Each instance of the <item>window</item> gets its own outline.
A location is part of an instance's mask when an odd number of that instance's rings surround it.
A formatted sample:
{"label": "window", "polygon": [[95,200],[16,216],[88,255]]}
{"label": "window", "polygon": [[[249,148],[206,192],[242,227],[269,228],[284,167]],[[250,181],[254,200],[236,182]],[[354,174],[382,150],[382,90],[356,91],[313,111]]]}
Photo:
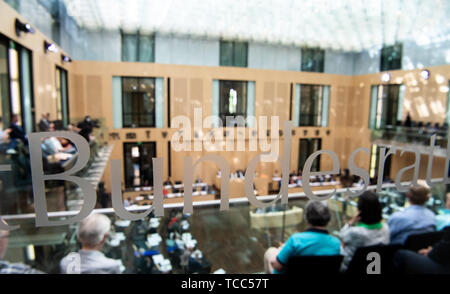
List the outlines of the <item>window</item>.
{"label": "window", "polygon": [[[380,146],[373,144],[372,147],[371,151],[370,166],[370,173],[369,171],[370,178],[375,179],[378,177],[378,172],[380,160]],[[390,177],[391,164],[392,160],[392,156],[388,156],[385,161],[385,165],[384,172],[383,180],[386,178]]]}
{"label": "window", "polygon": [[301,52],[301,71],[314,72],[324,72],[324,64],[325,54],[324,50],[323,50],[316,48],[303,48]]}
{"label": "window", "polygon": [[[247,82],[241,81],[226,81],[222,80],[218,82],[220,83],[219,89],[220,88],[219,116],[224,126],[245,126],[245,122],[237,121],[233,118],[241,115],[245,120],[247,111]],[[234,117],[228,120],[228,125],[226,119],[227,116]]]}
{"label": "window", "polygon": [[154,62],[154,35],[140,35],[139,33],[135,34],[126,34],[122,33],[122,61],[135,62]]}
{"label": "window", "polygon": [[248,43],[244,42],[220,41],[220,66],[230,66],[247,67],[247,61]]}
{"label": "window", "polygon": [[146,186],[144,187],[153,186],[153,179],[152,158],[156,156],[156,142],[135,142],[131,143],[124,143],[123,147],[124,151],[125,186],[126,188],[139,187]]}
{"label": "window", "polygon": [[34,131],[34,104],[32,86],[32,71],[31,52],[27,49],[12,41],[0,35],[0,115],[4,128],[8,127],[11,122],[11,118],[13,114],[17,114],[19,118],[19,123],[24,129],[26,133]]}
{"label": "window", "polygon": [[68,94],[67,75],[67,71],[61,68],[57,67],[56,70],[56,91],[57,95],[56,104],[56,119],[60,122],[62,127],[67,127],[69,120]]}
{"label": "window", "polygon": [[404,91],[404,85],[380,85],[378,86],[372,86],[371,100],[370,111],[369,123],[369,127],[373,129],[383,129],[389,126],[395,126],[401,121]]}
{"label": "window", "polygon": [[[309,139],[300,139],[299,142],[299,152],[298,171],[302,171],[307,159],[311,155],[315,152],[321,149],[321,139],[313,139],[307,138]],[[315,172],[320,171],[320,156],[313,161],[311,168],[311,171]]]}
{"label": "window", "polygon": [[385,71],[392,70],[401,69],[402,49],[402,44],[396,44],[396,45],[385,47],[382,48],[381,53],[380,67],[380,71]]}
{"label": "window", "polygon": [[155,127],[155,78],[142,78],[122,77],[122,88],[123,92],[122,95],[123,99],[122,103],[123,127]]}
{"label": "window", "polygon": [[328,124],[329,93],[329,86],[318,85],[314,85],[296,84],[296,105],[298,114],[297,123],[296,125],[301,126],[327,126]]}

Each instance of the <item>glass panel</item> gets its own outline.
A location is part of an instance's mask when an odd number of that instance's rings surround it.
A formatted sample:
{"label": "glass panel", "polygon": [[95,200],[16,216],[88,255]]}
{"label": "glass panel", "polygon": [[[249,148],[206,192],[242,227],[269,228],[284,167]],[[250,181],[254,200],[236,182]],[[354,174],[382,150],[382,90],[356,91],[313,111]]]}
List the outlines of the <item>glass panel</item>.
{"label": "glass panel", "polygon": [[[321,149],[321,139],[311,139],[307,138],[309,139],[300,139],[299,142],[299,156],[298,169],[299,173],[302,171],[308,157],[315,152]],[[317,157],[313,163],[311,169],[311,171],[320,171],[320,157]]]}
{"label": "glass panel", "polygon": [[376,128],[377,115],[377,111],[378,105],[377,106],[378,98],[378,86],[372,86],[371,89],[371,100],[370,105],[369,124],[369,128],[373,129]]}
{"label": "glass panel", "polygon": [[233,66],[233,42],[223,41],[221,41],[220,44],[220,65],[223,66]]}
{"label": "glass panel", "polygon": [[62,103],[61,88],[61,70],[58,68],[57,67],[55,72],[56,78],[56,96],[57,94],[56,101],[56,119],[58,120],[62,120],[63,116],[62,112],[62,108],[61,101]]}
{"label": "glass panel", "polygon": [[302,49],[301,58],[301,71],[316,72],[324,72],[324,62],[325,54],[324,50],[318,49],[304,48]]}
{"label": "glass panel", "polygon": [[399,93],[400,85],[384,85],[382,89],[382,101],[381,123],[380,127],[383,128],[387,126],[391,127],[396,125],[398,106],[399,97]]}
{"label": "glass panel", "polygon": [[25,122],[24,124],[25,132],[28,133],[33,131],[34,117],[32,85],[31,59],[30,51],[24,48],[20,48],[21,56],[21,81],[23,89],[23,109]]}
{"label": "glass panel", "polygon": [[61,95],[62,113],[63,127],[66,128],[69,122],[69,111],[68,98],[67,71],[63,70],[61,70]]}
{"label": "glass panel", "polygon": [[[224,125],[226,124],[226,116],[230,116],[234,118],[238,116],[242,116],[245,120],[247,109],[247,82],[235,81],[220,81],[220,105],[219,109],[220,117]],[[227,126],[242,126],[240,123],[231,118]]]}
{"label": "glass panel", "polygon": [[234,58],[233,65],[236,66],[243,67],[247,67],[247,47],[248,47],[246,42],[234,42],[234,53],[233,51]]}
{"label": "glass panel", "polygon": [[330,86],[324,86],[323,89],[323,98],[322,117],[322,121],[321,125],[322,127],[326,127],[328,126],[329,110],[329,100],[330,90]]}
{"label": "glass panel", "polygon": [[114,128],[118,129],[123,127],[122,126],[122,114],[123,116],[122,109],[122,78],[120,77],[113,77],[113,91],[112,89],[113,97],[113,120]]}
{"label": "glass panel", "polygon": [[138,61],[137,50],[138,39],[137,35],[132,35],[122,34],[122,61],[134,62]]}
{"label": "glass panel", "polygon": [[18,118],[17,124],[22,125],[21,101],[20,85],[19,78],[19,56],[17,50],[13,49],[9,49],[10,80],[11,94],[11,110],[12,114],[17,114]]}
{"label": "glass panel", "polygon": [[140,142],[136,143],[124,143],[125,175],[125,188],[140,187],[148,187],[153,185],[152,158],[156,156],[156,142]]}
{"label": "glass panel", "polygon": [[123,119],[124,127],[155,127],[155,79],[151,78],[122,78],[123,86]]}
{"label": "glass panel", "polygon": [[398,44],[391,46],[382,48],[381,52],[380,71],[386,71],[390,70],[401,69],[402,53],[402,44]]}
{"label": "glass panel", "polygon": [[320,126],[321,121],[320,118],[320,111],[322,107],[321,90],[322,86],[316,85],[301,85],[301,96],[299,126]]}
{"label": "glass panel", "polygon": [[1,112],[0,116],[2,119],[3,127],[8,127],[10,123],[10,105],[9,84],[8,61],[8,48],[7,43],[0,40],[0,98]]}
{"label": "glass panel", "polygon": [[[252,82],[248,82],[247,105],[247,117],[250,117],[255,116],[255,82],[251,81]],[[248,127],[254,127],[253,123],[255,122],[249,120]]]}
{"label": "glass panel", "polygon": [[[220,99],[220,81],[218,80],[213,80],[212,89],[212,116],[215,117],[219,117]],[[219,122],[215,120],[212,123],[212,127],[219,127]]]}
{"label": "glass panel", "polygon": [[154,37],[152,36],[144,36],[140,35],[139,38],[139,57],[138,61],[143,62],[154,62]]}

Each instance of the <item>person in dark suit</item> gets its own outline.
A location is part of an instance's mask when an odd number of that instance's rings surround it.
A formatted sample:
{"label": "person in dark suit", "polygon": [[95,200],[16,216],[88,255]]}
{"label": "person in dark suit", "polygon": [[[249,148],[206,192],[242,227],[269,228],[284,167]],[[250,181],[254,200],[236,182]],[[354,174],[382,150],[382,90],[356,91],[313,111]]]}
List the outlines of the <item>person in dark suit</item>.
{"label": "person in dark suit", "polygon": [[399,250],[394,257],[394,265],[398,272],[402,274],[450,274],[450,226],[445,228],[443,238],[437,243],[434,246],[422,249],[417,252],[406,250]]}
{"label": "person in dark suit", "polygon": [[19,124],[19,116],[16,114],[15,113],[12,117],[10,127],[11,131],[10,134],[10,138],[12,139],[16,139],[20,140],[26,145],[28,145],[28,141],[26,137],[26,134],[23,128]]}
{"label": "person in dark suit", "polygon": [[43,112],[42,117],[38,125],[39,129],[41,132],[45,132],[49,130],[50,126],[50,120],[49,122],[50,117],[50,113],[44,113]]}

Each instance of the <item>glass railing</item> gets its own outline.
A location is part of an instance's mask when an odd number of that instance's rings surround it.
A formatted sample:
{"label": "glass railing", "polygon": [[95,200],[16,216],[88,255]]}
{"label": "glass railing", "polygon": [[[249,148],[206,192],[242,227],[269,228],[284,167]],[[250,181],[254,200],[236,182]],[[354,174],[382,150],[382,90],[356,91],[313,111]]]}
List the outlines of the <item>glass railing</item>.
{"label": "glass railing", "polygon": [[447,148],[448,130],[444,129],[440,129],[420,127],[389,126],[384,127],[386,128],[372,130],[371,135],[372,141],[377,140],[389,141],[393,141],[403,143],[407,143],[426,146],[430,146],[430,138],[434,135],[436,135],[436,139],[435,146],[442,148]]}
{"label": "glass railing", "polygon": [[[108,257],[121,260],[123,273],[143,273],[147,274],[168,273],[212,273],[216,272],[235,273],[262,273],[264,269],[264,252],[270,247],[286,241],[293,233],[303,231],[308,227],[304,217],[304,210],[308,200],[304,193],[289,194],[289,200],[287,205],[277,204],[264,209],[253,207],[246,198],[230,198],[230,210],[219,211],[220,200],[194,202],[193,214],[183,214],[183,203],[165,203],[164,217],[156,217],[152,214],[137,221],[129,221],[121,219],[115,215],[113,208],[97,209],[95,213],[103,213],[111,219],[112,225],[108,239],[102,250]],[[9,225],[20,225],[21,229],[10,232],[9,247],[5,259],[14,262],[23,262],[47,273],[60,273],[59,261],[68,254],[80,250],[80,245],[76,238],[77,224],[61,226],[43,227],[35,227],[34,214],[4,215]],[[327,201],[332,217],[327,227],[330,233],[337,236],[345,223],[357,213],[357,198],[350,198],[345,195],[346,189],[337,189],[335,195]],[[379,196],[383,207],[383,216],[385,220],[394,212],[402,210],[409,205],[404,193],[397,192],[393,184],[384,184]],[[444,207],[445,186],[436,182],[431,190],[433,194],[426,206],[437,213]],[[61,211],[48,213],[51,220],[71,218],[77,211]],[[127,209],[133,212],[144,212],[150,206],[135,206]],[[274,200],[274,195],[257,197],[262,201]],[[316,196],[328,194],[331,190],[315,191]],[[375,190],[377,186],[370,186],[368,190]]]}

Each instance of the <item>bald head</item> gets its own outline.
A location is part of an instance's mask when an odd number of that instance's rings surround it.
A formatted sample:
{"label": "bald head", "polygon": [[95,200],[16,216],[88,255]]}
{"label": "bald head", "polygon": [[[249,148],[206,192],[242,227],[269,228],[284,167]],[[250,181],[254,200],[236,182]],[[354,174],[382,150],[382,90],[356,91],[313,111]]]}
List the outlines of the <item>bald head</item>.
{"label": "bald head", "polygon": [[423,205],[427,202],[431,195],[430,191],[427,187],[421,186],[415,187],[413,186],[412,185],[406,195],[409,199],[411,203],[411,204],[418,205]]}

